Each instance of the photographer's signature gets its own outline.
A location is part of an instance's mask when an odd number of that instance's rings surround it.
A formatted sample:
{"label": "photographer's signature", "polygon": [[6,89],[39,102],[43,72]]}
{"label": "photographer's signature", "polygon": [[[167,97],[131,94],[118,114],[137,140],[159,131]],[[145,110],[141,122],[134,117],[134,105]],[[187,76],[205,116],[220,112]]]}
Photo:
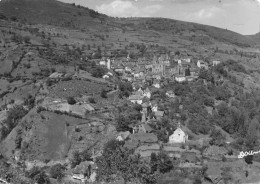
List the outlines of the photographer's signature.
{"label": "photographer's signature", "polygon": [[243,152],[244,151],[240,152],[240,155],[239,153],[238,158],[242,158],[247,156],[250,155],[254,155],[258,153],[260,153],[260,151],[255,151]]}

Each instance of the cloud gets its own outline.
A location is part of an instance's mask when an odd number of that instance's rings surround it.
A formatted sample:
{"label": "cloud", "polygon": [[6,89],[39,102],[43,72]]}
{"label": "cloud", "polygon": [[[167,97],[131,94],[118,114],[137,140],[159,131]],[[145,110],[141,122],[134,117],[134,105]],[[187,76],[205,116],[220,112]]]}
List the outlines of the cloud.
{"label": "cloud", "polygon": [[213,17],[217,15],[220,11],[221,10],[215,7],[211,7],[213,8],[202,9],[198,12],[196,13],[198,18],[203,19],[208,19]]}
{"label": "cloud", "polygon": [[111,16],[118,17],[148,17],[153,16],[157,12],[162,9],[162,5],[150,5],[142,7],[136,7],[132,1],[115,0],[112,2],[107,4],[103,4],[99,6],[96,6],[97,11]]}

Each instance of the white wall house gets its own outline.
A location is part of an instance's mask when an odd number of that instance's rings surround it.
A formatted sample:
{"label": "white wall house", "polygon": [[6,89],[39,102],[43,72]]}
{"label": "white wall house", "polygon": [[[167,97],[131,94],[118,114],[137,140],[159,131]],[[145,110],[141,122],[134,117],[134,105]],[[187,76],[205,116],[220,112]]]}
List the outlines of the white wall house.
{"label": "white wall house", "polygon": [[184,76],[175,76],[175,81],[179,82],[183,82],[186,81],[186,77]]}
{"label": "white wall house", "polygon": [[169,136],[169,143],[185,143],[188,139],[188,135],[186,135],[184,131],[180,128],[180,124],[179,124],[177,129],[175,130],[173,134]]}
{"label": "white wall house", "polygon": [[214,61],[212,61],[212,65],[215,66],[216,66],[222,62],[216,60]]}
{"label": "white wall house", "polygon": [[104,59],[106,60],[101,60],[99,63],[99,65],[106,66],[108,70],[109,69],[110,71],[111,67],[111,60],[109,59]]}

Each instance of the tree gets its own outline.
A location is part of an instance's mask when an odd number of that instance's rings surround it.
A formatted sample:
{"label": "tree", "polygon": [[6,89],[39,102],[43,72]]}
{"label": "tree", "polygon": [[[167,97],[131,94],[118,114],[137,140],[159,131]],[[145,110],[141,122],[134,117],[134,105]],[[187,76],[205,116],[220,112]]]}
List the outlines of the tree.
{"label": "tree", "polygon": [[156,170],[157,172],[158,162],[158,161],[156,153],[152,153],[151,156],[150,163],[151,171],[153,174]]}
{"label": "tree", "polygon": [[84,150],[80,153],[81,161],[81,162],[88,161],[92,161],[91,154],[89,150],[90,149],[86,149]]}
{"label": "tree", "polygon": [[33,167],[33,168],[26,172],[26,176],[30,178],[34,181],[38,183],[39,184],[49,184],[50,182],[49,178],[48,177],[45,172],[45,171],[38,167]]}
{"label": "tree", "polygon": [[16,149],[20,149],[21,148],[22,136],[21,138],[22,130],[23,129],[18,129],[17,132],[16,138],[15,139]]}
{"label": "tree", "polygon": [[248,147],[252,149],[256,146],[258,145],[259,141],[260,126],[259,121],[255,118],[254,118],[249,125],[249,126],[246,138],[246,143]]}
{"label": "tree", "polygon": [[80,154],[79,151],[77,151],[73,152],[73,153],[71,161],[71,167],[73,168],[78,165],[80,164],[81,160]]}
{"label": "tree", "polygon": [[50,176],[53,178],[58,179],[58,181],[62,181],[61,180],[65,175],[65,168],[64,166],[60,164],[55,164],[57,165],[53,165],[50,170]]}
{"label": "tree", "polygon": [[212,107],[214,107],[214,103],[215,105],[214,100],[214,99],[210,97],[205,97],[204,100],[204,105]]}
{"label": "tree", "polygon": [[218,145],[219,146],[223,146],[225,142],[225,137],[221,132],[220,130],[213,129],[213,130],[210,135],[211,139],[212,138],[210,142],[210,144]]}
{"label": "tree", "polygon": [[106,73],[106,69],[100,66],[97,66],[93,68],[91,72],[92,72],[92,76],[98,78],[102,78],[105,73]]}
{"label": "tree", "polygon": [[186,69],[185,70],[185,76],[190,76],[191,74],[190,73],[190,69],[188,68]]}
{"label": "tree", "polygon": [[133,108],[137,111],[140,112],[142,109],[142,105],[138,104],[135,104]]}
{"label": "tree", "polygon": [[114,152],[121,144],[120,141],[119,141],[115,139],[111,139],[113,140],[109,140],[104,146],[103,151],[106,153]]}
{"label": "tree", "polygon": [[103,98],[107,98],[107,93],[103,88],[101,91],[101,97]]}
{"label": "tree", "polygon": [[165,173],[168,172],[173,169],[173,165],[170,159],[170,158],[167,153],[163,152],[160,152],[157,157],[158,161],[158,169],[161,173]]}
{"label": "tree", "polygon": [[23,117],[27,114],[27,110],[22,107],[24,106],[20,105],[18,106],[13,107],[10,111],[8,111],[7,115],[7,119],[2,123],[6,125],[7,125],[9,131],[11,131],[17,124],[19,119],[21,119]]}
{"label": "tree", "polygon": [[34,181],[38,183],[39,184],[50,184],[50,181],[48,177],[44,171],[41,171],[39,174],[34,177]]}

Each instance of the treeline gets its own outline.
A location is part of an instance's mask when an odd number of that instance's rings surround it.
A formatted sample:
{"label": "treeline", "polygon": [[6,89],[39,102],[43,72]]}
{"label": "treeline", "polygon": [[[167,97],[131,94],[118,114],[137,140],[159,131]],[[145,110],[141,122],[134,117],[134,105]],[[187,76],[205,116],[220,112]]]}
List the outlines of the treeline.
{"label": "treeline", "polygon": [[[193,174],[188,177],[178,171],[177,167],[174,166],[179,163],[172,162],[168,154],[162,151],[158,153],[152,153],[150,160],[141,159],[140,155],[134,153],[134,150],[125,148],[123,142],[112,140],[104,145],[103,152],[102,156],[98,157],[96,162],[98,167],[97,174],[97,180],[100,181],[110,182],[111,181],[119,181],[141,183],[145,184],[166,183],[177,181],[183,179],[185,177],[197,182],[197,183],[201,183],[201,178],[203,177],[200,173],[200,169],[198,169]],[[167,181],[165,177],[169,174],[169,172],[175,173]]]}

